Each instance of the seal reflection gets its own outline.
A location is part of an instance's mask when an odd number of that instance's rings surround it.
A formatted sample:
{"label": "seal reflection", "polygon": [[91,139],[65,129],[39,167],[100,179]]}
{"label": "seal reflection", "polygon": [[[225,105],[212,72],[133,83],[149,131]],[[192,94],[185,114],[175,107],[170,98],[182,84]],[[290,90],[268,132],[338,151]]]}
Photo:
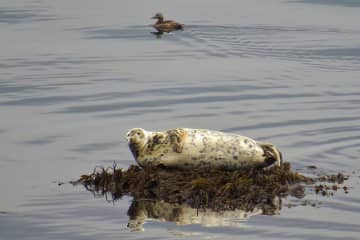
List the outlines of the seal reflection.
{"label": "seal reflection", "polygon": [[[209,208],[193,208],[185,204],[174,204],[159,200],[152,200],[134,199],[128,210],[129,221],[127,226],[133,231],[144,231],[144,225],[147,221],[152,220],[173,222],[178,225],[198,224],[205,227],[243,227],[246,220],[253,216],[264,214],[263,206],[260,208],[255,207],[246,210],[240,209],[221,211],[216,211]],[[277,197],[278,198],[274,198],[274,204],[269,205],[269,210],[271,207],[271,212],[266,213],[274,215],[279,213],[281,203],[281,199]]]}

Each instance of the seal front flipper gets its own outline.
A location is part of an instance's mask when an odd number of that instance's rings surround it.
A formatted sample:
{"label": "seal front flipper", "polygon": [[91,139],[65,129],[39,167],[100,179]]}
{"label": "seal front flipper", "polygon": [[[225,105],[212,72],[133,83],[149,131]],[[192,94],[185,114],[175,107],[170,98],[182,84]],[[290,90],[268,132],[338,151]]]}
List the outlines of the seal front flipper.
{"label": "seal front flipper", "polygon": [[174,152],[181,153],[183,149],[184,143],[187,136],[185,129],[179,128],[181,129],[176,129],[168,130],[166,133],[168,134],[170,141],[170,143]]}

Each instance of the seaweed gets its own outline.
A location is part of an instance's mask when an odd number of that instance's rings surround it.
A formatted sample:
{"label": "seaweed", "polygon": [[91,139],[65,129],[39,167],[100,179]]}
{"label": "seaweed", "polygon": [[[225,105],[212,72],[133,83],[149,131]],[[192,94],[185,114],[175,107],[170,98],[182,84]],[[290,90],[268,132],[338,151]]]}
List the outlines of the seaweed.
{"label": "seaweed", "polygon": [[[313,178],[307,177],[297,172],[292,171],[290,163],[286,162],[280,166],[265,169],[247,168],[230,171],[211,169],[183,169],[167,168],[160,166],[142,168],[138,166],[132,165],[126,170],[118,168],[115,163],[112,168],[96,168],[90,175],[82,175],[76,183],[81,183],[88,190],[100,195],[111,194],[113,201],[125,195],[131,196],[136,200],[146,199],[156,201],[162,201],[173,204],[184,204],[197,209],[210,209],[216,211],[233,210],[238,209],[249,211],[260,208],[264,214],[273,214],[279,207],[274,200],[283,198],[289,195],[300,199],[304,197],[306,187],[313,188],[315,193],[329,196],[342,187],[337,186],[342,183],[348,178],[341,173],[333,175],[323,176]],[[348,187],[343,186],[344,191],[348,193]],[[328,185],[321,182],[327,182],[332,184]]]}
{"label": "seaweed", "polygon": [[[171,221],[180,224],[201,224],[207,226],[211,223],[216,226],[229,224],[228,218],[245,219],[258,214],[269,215],[278,214],[282,207],[282,202],[284,198],[291,196],[301,201],[294,201],[301,205],[316,207],[322,202],[311,201],[304,198],[308,192],[330,197],[337,191],[342,189],[347,195],[349,187],[342,184],[349,178],[341,173],[329,175],[316,174],[312,178],[292,170],[290,163],[286,162],[279,166],[274,166],[270,168],[246,168],[234,170],[221,170],[209,168],[179,169],[161,166],[141,167],[132,165],[126,170],[117,167],[115,163],[110,168],[96,167],[91,174],[83,174],[77,181],[71,183],[75,185],[81,184],[89,191],[98,196],[105,196],[106,200],[115,201],[129,195],[133,199],[128,210],[129,221],[127,226],[133,231],[143,230],[143,226],[147,219],[155,219]],[[297,205],[290,202],[286,206],[290,208]],[[307,169],[318,169],[315,165]]]}

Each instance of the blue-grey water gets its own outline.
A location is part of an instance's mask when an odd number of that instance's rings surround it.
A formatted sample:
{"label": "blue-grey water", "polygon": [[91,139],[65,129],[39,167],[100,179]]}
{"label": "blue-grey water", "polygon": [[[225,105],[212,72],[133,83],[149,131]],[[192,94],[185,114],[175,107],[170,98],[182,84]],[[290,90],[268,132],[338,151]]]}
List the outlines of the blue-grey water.
{"label": "blue-grey water", "polygon": [[[249,0],[241,1],[229,0],[155,1],[135,0],[84,1],[2,0],[0,6],[0,239],[231,239],[235,238],[254,239],[359,239],[360,231],[360,0]],[[127,228],[128,220],[127,212],[132,199],[127,197],[115,202],[94,196],[80,186],[75,187],[65,183],[91,171],[96,165],[111,166],[114,161],[121,167],[125,168],[134,162],[125,142],[125,133],[134,126],[152,130],[160,130],[177,127],[207,128],[241,134],[276,144],[293,167],[301,171],[309,165],[316,165],[320,171],[331,173],[342,172],[349,175],[349,194],[339,191],[329,198],[309,193],[304,200],[316,202],[316,207],[302,205],[290,208],[283,206],[278,215],[272,216],[257,215],[244,219],[229,216],[223,225],[219,216],[211,217],[215,224],[176,224],[172,222],[147,219],[142,232],[134,232]],[[151,33],[151,17],[158,11],[185,24],[185,30],[157,37]]]}

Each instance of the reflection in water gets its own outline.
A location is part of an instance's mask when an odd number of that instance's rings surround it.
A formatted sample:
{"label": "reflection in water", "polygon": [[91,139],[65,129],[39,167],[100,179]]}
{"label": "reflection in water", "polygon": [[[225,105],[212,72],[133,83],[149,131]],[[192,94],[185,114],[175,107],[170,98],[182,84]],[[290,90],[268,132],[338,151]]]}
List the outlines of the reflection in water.
{"label": "reflection in water", "polygon": [[152,34],[156,36],[156,38],[161,38],[164,33],[163,31],[155,31],[150,33],[152,33]]}
{"label": "reflection in water", "polygon": [[179,29],[172,30],[174,29],[170,30],[163,30],[157,29],[157,31],[150,32],[155,36],[157,37],[155,38],[160,38],[162,37],[164,33],[170,33]]}
{"label": "reflection in water", "polygon": [[[129,220],[128,227],[133,231],[144,231],[143,225],[148,220],[156,220],[173,222],[180,225],[195,224],[199,224],[206,227],[223,227],[227,226],[236,227],[243,227],[243,222],[252,216],[263,214],[263,210],[259,208],[254,208],[246,210],[239,209],[233,210],[217,211],[207,208],[192,208],[185,204],[173,204],[157,200],[148,200],[134,199],[128,210]],[[281,206],[281,199],[277,197],[274,200],[275,209],[271,207],[273,210],[272,214],[278,214]]]}

